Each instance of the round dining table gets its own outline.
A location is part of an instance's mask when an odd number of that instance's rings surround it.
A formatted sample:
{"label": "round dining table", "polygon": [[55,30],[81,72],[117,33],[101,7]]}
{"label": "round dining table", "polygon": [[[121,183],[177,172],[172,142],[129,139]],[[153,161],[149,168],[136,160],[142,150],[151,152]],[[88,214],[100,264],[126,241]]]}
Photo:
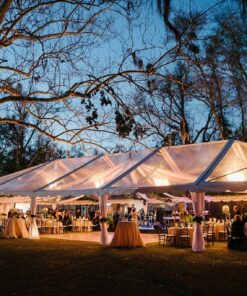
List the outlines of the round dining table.
{"label": "round dining table", "polygon": [[122,222],[118,222],[113,238],[111,242],[110,246],[115,247],[129,247],[127,248],[144,247],[144,243],[140,235],[140,232],[138,228],[137,223],[133,222],[124,222],[120,221]]}
{"label": "round dining table", "polygon": [[[179,227],[169,227],[168,230],[168,234],[176,236],[175,237],[176,244],[179,244],[179,237],[181,228]],[[192,245],[193,233],[193,227],[187,227],[188,231],[188,234],[190,238],[190,245]]]}

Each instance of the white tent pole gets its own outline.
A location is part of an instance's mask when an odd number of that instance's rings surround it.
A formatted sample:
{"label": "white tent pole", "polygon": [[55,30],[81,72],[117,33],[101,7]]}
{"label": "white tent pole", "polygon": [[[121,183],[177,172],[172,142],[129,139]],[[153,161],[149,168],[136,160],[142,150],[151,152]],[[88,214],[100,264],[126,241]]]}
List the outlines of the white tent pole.
{"label": "white tent pole", "polygon": [[[203,226],[201,222],[196,222],[194,226],[193,236],[192,243],[192,251],[196,252],[200,252],[205,251],[205,244],[203,234]],[[195,216],[200,217],[202,216],[202,213],[204,209],[205,199],[205,193],[203,192],[191,192],[191,193],[193,208],[195,215]]]}
{"label": "white tent pole", "polygon": [[29,239],[40,239],[39,233],[36,221],[36,217],[37,203],[37,197],[35,196],[31,198],[31,207],[30,205],[31,211],[30,225],[29,230]]}
{"label": "white tent pole", "polygon": [[[100,195],[98,196],[99,200],[99,206],[101,218],[106,218],[107,216],[107,203],[108,195],[106,194],[102,195]],[[105,221],[104,223],[100,223],[101,230],[100,239],[100,244],[103,246],[109,245],[109,239],[107,227],[107,223]]]}

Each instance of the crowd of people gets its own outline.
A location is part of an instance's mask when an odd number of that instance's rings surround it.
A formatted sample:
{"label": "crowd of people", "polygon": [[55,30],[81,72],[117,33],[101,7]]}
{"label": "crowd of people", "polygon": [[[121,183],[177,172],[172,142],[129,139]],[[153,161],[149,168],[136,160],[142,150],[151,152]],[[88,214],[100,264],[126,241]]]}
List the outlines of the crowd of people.
{"label": "crowd of people", "polygon": [[156,212],[148,213],[146,215],[143,209],[137,211],[134,205],[131,206],[133,207],[128,208],[128,212],[124,213],[119,211],[115,211],[113,215],[113,228],[115,229],[119,221],[125,222],[129,221],[130,222],[131,221],[137,224],[142,223],[145,221],[149,221],[151,225],[152,224],[156,221]]}
{"label": "crowd of people", "polygon": [[[62,223],[64,227],[65,225],[67,229],[68,230],[72,229],[72,217],[73,219],[72,213],[70,210],[60,209],[59,208],[53,209],[44,208],[43,207],[41,216],[45,219],[48,218],[56,220]],[[27,210],[26,214],[26,218],[27,220],[31,213],[30,210]]]}
{"label": "crowd of people", "polygon": [[231,237],[229,243],[229,247],[231,248],[235,248],[240,246],[243,237],[247,237],[247,214],[246,212],[243,216],[241,213],[238,207],[238,206],[235,205],[233,208],[234,217],[233,218],[234,220],[231,225]]}
{"label": "crowd of people", "polygon": [[[132,206],[127,214],[120,213],[119,211],[115,211],[112,217],[112,228],[115,229],[119,221],[132,221],[138,224],[138,217],[141,217],[141,213],[137,213],[136,209],[133,204]],[[72,216],[71,211],[66,210],[62,210],[56,209],[57,210],[49,211],[49,214],[53,216],[56,220],[60,221],[66,226],[72,224]],[[97,210],[92,213],[87,213],[84,218],[91,220],[93,225],[94,225],[94,230],[100,230],[100,223],[101,215],[99,210]],[[76,212],[76,218],[79,219],[81,218],[80,214],[81,215],[80,211]]]}

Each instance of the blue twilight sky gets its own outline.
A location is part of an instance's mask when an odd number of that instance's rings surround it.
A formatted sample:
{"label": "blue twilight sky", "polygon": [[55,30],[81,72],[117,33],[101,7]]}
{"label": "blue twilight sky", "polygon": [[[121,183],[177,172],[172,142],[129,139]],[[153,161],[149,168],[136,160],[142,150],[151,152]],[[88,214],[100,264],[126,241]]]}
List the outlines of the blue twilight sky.
{"label": "blue twilight sky", "polygon": [[[142,58],[145,64],[153,62],[165,51],[172,47],[173,43],[167,39],[168,35],[161,16],[158,14],[155,0],[150,0],[149,4],[137,12],[138,16],[130,28],[125,18],[115,13],[107,13],[112,19],[113,24],[111,29],[111,33],[102,40],[96,35],[91,37],[87,37],[86,41],[95,42],[95,46],[91,47],[79,48],[71,53],[74,57],[82,51],[85,56],[85,60],[81,60],[78,55],[78,64],[75,65],[75,70],[72,76],[67,75],[67,64],[59,65],[63,72],[62,79],[67,87],[70,86],[91,74],[98,76],[110,73],[118,72],[121,63],[120,56],[136,51],[138,52],[138,57]],[[204,1],[198,0],[191,1],[187,0],[172,0],[173,11],[190,10],[205,11],[217,3],[223,2],[225,3],[215,7],[209,14],[217,14],[220,10],[235,9],[235,1],[228,0],[224,1],[208,0]],[[41,47],[33,47],[31,44],[27,51],[17,44],[17,47],[8,47],[5,51],[1,49],[2,57],[7,57],[10,64],[15,65],[17,57],[25,59],[26,55],[32,56],[39,55],[41,51]],[[128,147],[132,144],[127,140],[115,138],[114,140],[105,133],[93,133],[89,132],[85,134],[89,140],[102,142],[108,148],[115,146],[117,144]],[[117,88],[118,92],[125,101],[131,100],[135,90],[125,83]],[[46,72],[46,77],[41,77],[40,81],[37,85],[31,86],[39,90],[47,90],[52,82],[52,75]],[[72,128],[80,122],[81,108],[80,99],[70,103],[77,109],[78,113],[70,124]],[[111,124],[106,129],[113,128],[114,115],[109,108],[104,108],[102,116],[108,119]],[[122,65],[122,69],[132,68],[135,69],[130,55]],[[203,117],[201,110],[201,106],[199,104],[192,109]],[[146,145],[151,147],[156,145],[155,141],[150,140]],[[6,106],[1,106],[0,112],[2,114],[6,112]],[[64,112],[63,115],[65,123],[70,114]],[[28,79],[22,83],[29,88],[30,82]],[[61,130],[55,126],[50,127],[58,133]],[[199,125],[203,118],[197,116],[197,120]],[[61,108],[61,104],[57,104],[53,112],[56,112],[56,108]],[[91,153],[91,148],[88,144],[88,153]],[[209,33],[209,28],[205,28],[205,32]],[[49,77],[51,81],[48,84],[47,80]],[[139,149],[140,145],[136,145],[136,149]],[[166,70],[174,66],[170,65]],[[61,87],[62,91],[66,87]],[[84,124],[82,119],[81,124]]]}
{"label": "blue twilight sky", "polygon": [[[162,17],[157,13],[156,1],[150,1],[151,6],[147,6],[140,12],[140,16],[133,25],[130,31],[125,18],[116,17],[113,30],[114,32],[115,38],[110,38],[102,44],[101,48],[95,48],[90,54],[95,57],[96,64],[98,67],[98,72],[103,73],[102,63],[100,63],[102,55],[110,65],[110,72],[116,72],[119,68],[119,53],[124,54],[129,51],[140,51],[140,56],[144,61],[145,64],[156,60],[164,51],[172,47],[173,43],[167,41],[168,33],[164,25]],[[194,1],[184,0],[177,0],[172,2],[173,4],[172,8],[174,12],[183,10],[202,11],[209,11],[210,16],[216,16],[220,11],[225,10],[233,11],[237,9],[236,2],[231,0],[222,1],[212,0],[203,1],[199,0]],[[201,123],[206,119],[206,115],[203,111],[203,104],[198,102],[188,107],[190,115],[194,119],[195,129],[200,127]],[[143,148],[143,146],[138,144],[133,144],[125,139],[116,139],[113,141],[104,134],[98,136],[99,142],[110,143],[105,147],[109,148],[118,144],[127,147],[131,147],[135,149]],[[125,84],[118,90],[126,100],[133,95],[134,95],[135,91]],[[142,142],[149,147],[153,147],[158,144],[156,139],[151,139]],[[126,68],[133,67],[132,59],[128,58],[125,63]],[[211,27],[205,27],[205,34],[211,33],[210,32]],[[109,68],[105,68],[107,74],[109,72]],[[145,48],[150,48],[149,50],[141,51]],[[95,135],[93,133],[91,138],[95,139]],[[209,10],[213,5],[214,9]],[[169,67],[173,67],[172,63]],[[166,70],[170,69],[168,66]],[[131,31],[131,37],[129,34]]]}

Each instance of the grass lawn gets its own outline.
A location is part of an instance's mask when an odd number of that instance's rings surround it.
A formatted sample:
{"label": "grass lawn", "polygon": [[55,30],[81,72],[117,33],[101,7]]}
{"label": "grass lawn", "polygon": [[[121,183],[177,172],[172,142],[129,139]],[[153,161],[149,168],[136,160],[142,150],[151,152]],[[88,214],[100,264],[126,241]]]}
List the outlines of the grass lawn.
{"label": "grass lawn", "polygon": [[0,296],[19,295],[103,295],[151,295],[201,295],[246,295],[247,285],[247,252],[232,250],[228,250],[225,243],[216,243],[214,247],[207,248],[204,253],[194,253],[189,249],[182,249],[158,246],[157,244],[148,244],[145,248],[131,249],[120,249],[104,248],[94,243],[42,238],[38,241],[20,239],[12,240],[0,240]]}

